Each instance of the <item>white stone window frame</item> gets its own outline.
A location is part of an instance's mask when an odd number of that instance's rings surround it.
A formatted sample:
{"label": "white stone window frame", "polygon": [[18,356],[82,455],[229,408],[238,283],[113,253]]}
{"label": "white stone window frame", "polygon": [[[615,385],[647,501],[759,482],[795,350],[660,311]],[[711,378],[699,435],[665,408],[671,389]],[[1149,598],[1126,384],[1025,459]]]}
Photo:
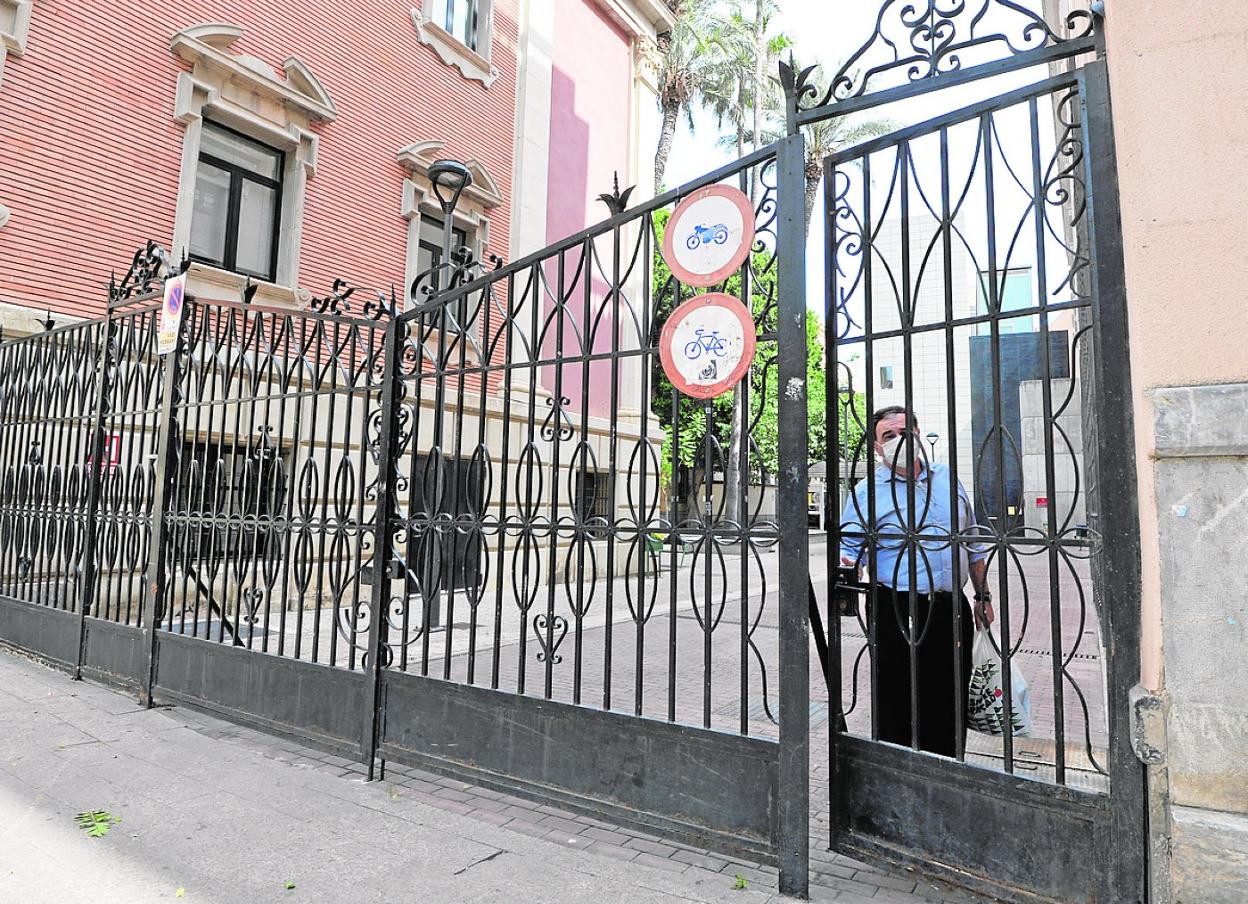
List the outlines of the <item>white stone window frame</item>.
{"label": "white stone window frame", "polygon": [[10,53],[15,57],[21,57],[25,52],[31,21],[32,8],[33,4],[32,0],[0,0],[0,83],[2,83],[6,58]]}
{"label": "white stone window frame", "polygon": [[479,81],[488,90],[500,73],[492,64],[493,13],[494,0],[478,0],[477,49],[470,48],[432,19],[432,0],[422,0],[421,8],[411,7],[410,15],[420,41],[435,51],[444,64],[457,67],[465,79]]}
{"label": "white stone window frame", "polygon": [[[0,86],[3,81],[5,63],[8,55],[20,57],[24,54],[31,21],[32,0],[0,0]],[[0,227],[6,225],[10,218],[11,210],[0,202]]]}
{"label": "white stone window frame", "polygon": [[[312,71],[295,56],[283,61],[284,78],[258,58],[235,52],[231,47],[244,33],[243,27],[226,23],[203,23],[175,33],[169,44],[174,54],[192,65],[191,71],[178,73],[174,119],[185,126],[172,248],[173,260],[188,255],[201,146],[202,123],[206,118],[284,152],[278,246],[274,284],[260,283],[265,300],[289,303],[295,301],[307,180],[315,176],[319,138],[313,127],[336,119],[338,112],[330,96]],[[236,298],[249,277],[197,263],[191,269],[201,298],[224,292],[223,298]]]}
{"label": "white stone window frame", "polygon": [[[410,144],[397,152],[396,159],[406,172],[402,187],[401,214],[408,223],[404,285],[405,307],[411,307],[411,286],[419,275],[419,246],[422,217],[429,216],[441,221],[443,216],[428,177],[429,166],[442,155],[445,144],[437,139]],[[490,241],[488,212],[504,204],[504,199],[493,177],[479,160],[471,159],[464,163],[472,176],[472,184],[465,189],[453,213],[453,227],[463,230],[476,260],[484,261]]]}

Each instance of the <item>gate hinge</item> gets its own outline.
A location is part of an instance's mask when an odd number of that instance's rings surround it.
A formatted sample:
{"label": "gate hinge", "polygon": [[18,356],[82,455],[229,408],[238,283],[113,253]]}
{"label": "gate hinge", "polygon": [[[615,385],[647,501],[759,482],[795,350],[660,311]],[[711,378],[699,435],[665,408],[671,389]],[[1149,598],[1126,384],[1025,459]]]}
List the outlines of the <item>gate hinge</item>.
{"label": "gate hinge", "polygon": [[1152,692],[1137,683],[1129,692],[1131,746],[1138,759],[1145,765],[1154,766],[1164,765],[1166,744],[1166,701],[1164,696]]}

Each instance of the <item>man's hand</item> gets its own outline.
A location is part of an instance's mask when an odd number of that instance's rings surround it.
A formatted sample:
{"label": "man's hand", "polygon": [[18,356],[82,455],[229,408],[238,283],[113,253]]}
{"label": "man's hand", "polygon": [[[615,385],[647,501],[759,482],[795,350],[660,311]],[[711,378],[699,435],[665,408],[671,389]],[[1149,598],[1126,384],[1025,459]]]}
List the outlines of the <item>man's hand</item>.
{"label": "man's hand", "polygon": [[976,601],[972,607],[977,628],[986,629],[992,624],[995,619],[995,615],[992,604],[990,600]]}

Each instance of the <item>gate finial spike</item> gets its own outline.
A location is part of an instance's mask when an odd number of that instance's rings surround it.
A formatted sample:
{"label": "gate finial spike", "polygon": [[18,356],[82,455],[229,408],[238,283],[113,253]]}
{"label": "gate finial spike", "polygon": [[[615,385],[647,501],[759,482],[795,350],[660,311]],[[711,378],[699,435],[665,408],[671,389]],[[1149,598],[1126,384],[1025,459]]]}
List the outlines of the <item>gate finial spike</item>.
{"label": "gate finial spike", "polygon": [[615,216],[621,213],[627,208],[629,198],[636,186],[631,186],[622,192],[620,191],[618,175],[618,170],[613,173],[613,192],[601,194],[597,198],[608,206],[611,216]]}

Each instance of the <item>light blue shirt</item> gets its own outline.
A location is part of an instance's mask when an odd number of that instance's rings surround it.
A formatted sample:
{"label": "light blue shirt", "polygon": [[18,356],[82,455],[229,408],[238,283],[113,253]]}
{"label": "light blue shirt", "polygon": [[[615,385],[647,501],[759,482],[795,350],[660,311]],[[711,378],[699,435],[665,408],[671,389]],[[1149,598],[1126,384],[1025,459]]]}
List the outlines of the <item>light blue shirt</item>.
{"label": "light blue shirt", "polygon": [[[914,482],[913,523],[911,519],[907,480],[882,464],[875,470],[875,530],[892,536],[876,540],[875,579],[878,583],[903,591],[910,590],[911,567],[907,541],[901,534],[947,537],[954,529],[951,507],[951,474],[942,463],[923,468]],[[915,590],[920,593],[949,592],[962,589],[954,586],[954,546],[959,556],[958,581],[961,586],[969,579],[969,564],[984,560],[987,555],[980,544],[935,539],[918,541],[914,548]],[[868,481],[863,480],[856,487],[841,516],[840,529],[865,534],[869,516]],[[855,561],[863,569],[870,568],[870,555],[862,536],[848,536],[841,539],[841,557]],[[966,535],[976,526],[974,510],[960,481],[957,485],[958,513],[956,534]]]}

